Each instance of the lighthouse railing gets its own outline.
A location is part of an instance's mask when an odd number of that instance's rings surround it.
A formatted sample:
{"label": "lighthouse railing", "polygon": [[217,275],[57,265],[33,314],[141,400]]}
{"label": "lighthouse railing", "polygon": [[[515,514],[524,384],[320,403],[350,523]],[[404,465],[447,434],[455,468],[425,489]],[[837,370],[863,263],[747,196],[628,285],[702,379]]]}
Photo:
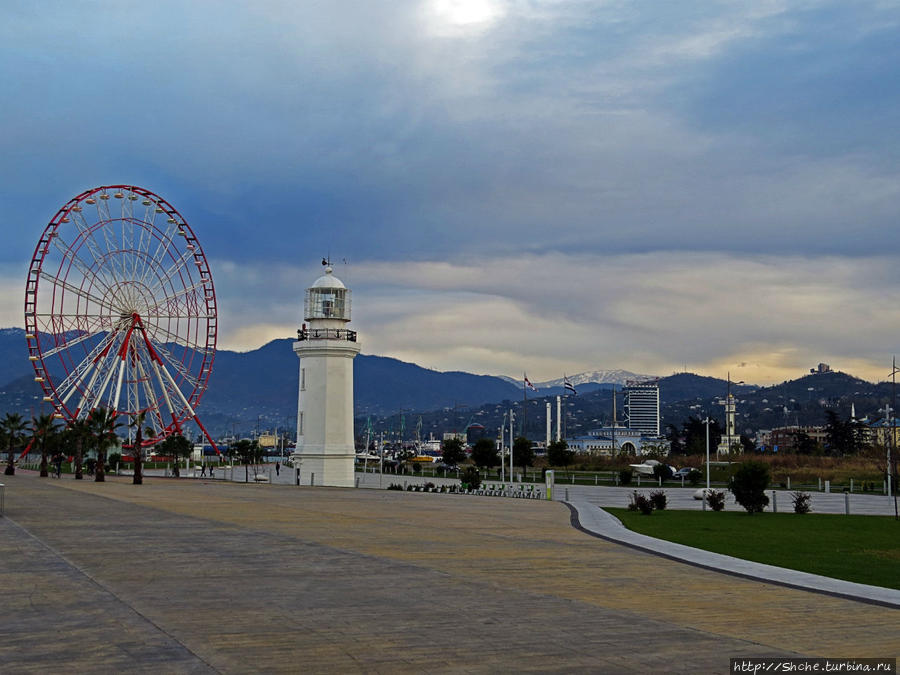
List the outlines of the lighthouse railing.
{"label": "lighthouse railing", "polygon": [[325,339],[330,340],[343,340],[353,342],[357,342],[357,335],[356,331],[343,329],[320,328],[316,329],[306,328],[302,328],[297,330],[297,337],[298,341],[315,340]]}

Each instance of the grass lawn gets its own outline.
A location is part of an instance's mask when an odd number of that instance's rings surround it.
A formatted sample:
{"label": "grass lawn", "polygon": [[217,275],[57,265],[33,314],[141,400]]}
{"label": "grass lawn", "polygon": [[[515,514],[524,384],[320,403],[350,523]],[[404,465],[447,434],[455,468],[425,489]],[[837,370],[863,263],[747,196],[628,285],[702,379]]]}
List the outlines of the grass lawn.
{"label": "grass lawn", "polygon": [[620,508],[606,508],[630,529],[657,538],[740,558],[866,584],[900,589],[900,524],[891,517],[852,515],[769,513],[749,515],[744,512],[680,511],[654,511],[650,517]]}

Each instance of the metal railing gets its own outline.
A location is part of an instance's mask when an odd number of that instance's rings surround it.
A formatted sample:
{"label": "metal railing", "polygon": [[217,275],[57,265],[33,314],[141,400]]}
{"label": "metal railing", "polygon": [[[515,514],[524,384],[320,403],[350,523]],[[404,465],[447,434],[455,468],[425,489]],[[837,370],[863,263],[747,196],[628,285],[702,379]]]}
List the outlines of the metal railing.
{"label": "metal railing", "polygon": [[356,331],[341,329],[298,329],[297,334],[298,341],[315,340],[321,339],[342,340],[353,342],[357,342],[357,335]]}

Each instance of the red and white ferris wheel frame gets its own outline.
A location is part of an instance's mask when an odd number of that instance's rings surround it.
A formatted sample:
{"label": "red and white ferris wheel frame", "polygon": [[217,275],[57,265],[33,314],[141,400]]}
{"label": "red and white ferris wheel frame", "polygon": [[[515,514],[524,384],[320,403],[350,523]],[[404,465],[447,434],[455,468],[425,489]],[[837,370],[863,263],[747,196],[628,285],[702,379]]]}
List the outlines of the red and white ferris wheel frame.
{"label": "red and white ferris wheel frame", "polygon": [[149,446],[182,429],[187,420],[195,421],[214,448],[215,444],[196,415],[196,407],[208,384],[215,355],[217,335],[216,295],[208,262],[192,229],[173,205],[147,189],[128,185],[109,185],[86,190],[60,208],[45,229],[35,249],[27,276],[25,295],[25,323],[28,352],[46,402],[53,405],[56,416],[71,423],[101,406],[134,420],[141,414],[153,432],[142,443]]}

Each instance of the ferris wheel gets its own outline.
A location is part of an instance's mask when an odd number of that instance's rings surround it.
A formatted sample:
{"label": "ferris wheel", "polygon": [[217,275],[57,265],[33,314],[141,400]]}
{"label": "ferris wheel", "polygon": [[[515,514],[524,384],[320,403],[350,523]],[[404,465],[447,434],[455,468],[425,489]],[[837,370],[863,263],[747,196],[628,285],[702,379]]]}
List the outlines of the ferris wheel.
{"label": "ferris wheel", "polygon": [[155,432],[143,442],[148,446],[174,433],[180,433],[186,420],[194,420],[215,448],[214,444],[195,413],[207,385],[214,359],[217,334],[216,297],[208,262],[190,226],[173,206],[151,191],[133,185],[100,186],[77,195],[57,211],[39,239],[30,266],[25,289],[25,326],[29,357],[47,403],[53,404],[56,416],[70,422],[83,418],[100,406],[131,419],[144,412],[144,424]]}

